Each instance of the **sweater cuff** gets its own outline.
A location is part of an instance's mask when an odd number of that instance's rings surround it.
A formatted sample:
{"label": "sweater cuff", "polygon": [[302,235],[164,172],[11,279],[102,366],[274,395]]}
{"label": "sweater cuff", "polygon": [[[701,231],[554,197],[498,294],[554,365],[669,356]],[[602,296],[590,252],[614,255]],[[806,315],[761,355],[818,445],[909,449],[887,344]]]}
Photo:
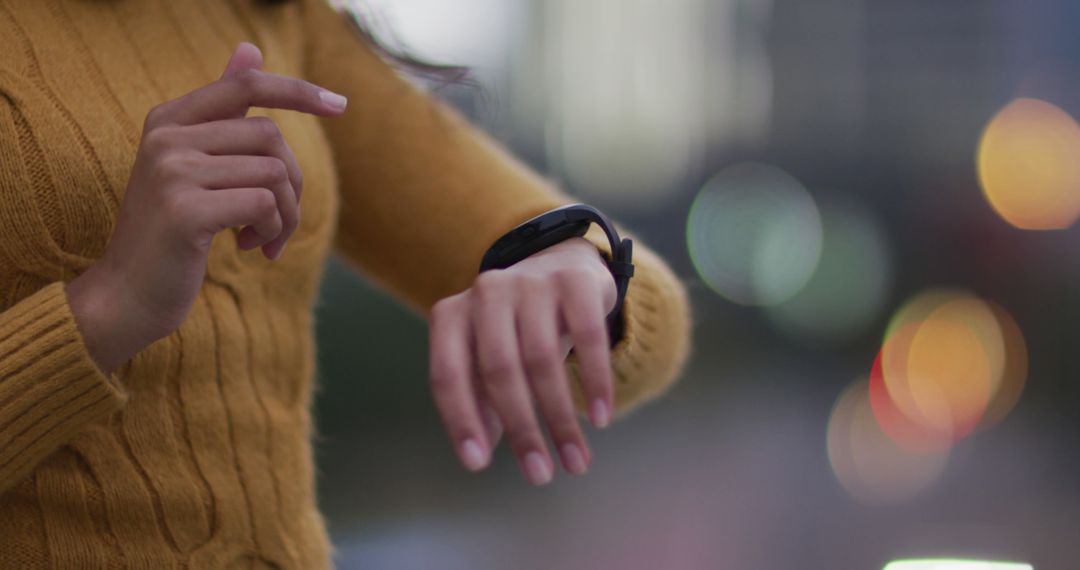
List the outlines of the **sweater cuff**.
{"label": "sweater cuff", "polygon": [[88,351],[68,302],[63,283],[54,281],[0,314],[0,491],[20,479],[56,449],[67,442],[88,425],[120,409],[127,398],[115,374],[106,375],[98,366]]}
{"label": "sweater cuff", "polygon": [[[623,337],[610,349],[613,375],[615,416],[620,416],[661,395],[678,379],[689,357],[691,330],[690,308],[685,288],[660,257],[635,239],[634,254],[635,275],[630,280],[624,301],[622,317],[624,321]],[[585,417],[587,408],[580,382],[580,372],[576,356],[572,353],[566,362],[576,409]],[[610,256],[610,248],[606,238],[599,226],[593,225],[584,237],[595,245],[605,255]]]}

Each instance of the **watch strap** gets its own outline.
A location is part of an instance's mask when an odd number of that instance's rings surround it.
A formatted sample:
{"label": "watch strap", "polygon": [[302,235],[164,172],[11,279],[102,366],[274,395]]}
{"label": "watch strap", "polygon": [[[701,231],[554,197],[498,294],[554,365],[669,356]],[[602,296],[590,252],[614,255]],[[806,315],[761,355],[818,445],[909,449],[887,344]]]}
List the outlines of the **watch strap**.
{"label": "watch strap", "polygon": [[513,228],[498,239],[484,255],[479,268],[480,272],[508,267],[543,249],[572,237],[583,237],[593,223],[599,225],[608,239],[611,255],[598,248],[614,279],[617,293],[616,304],[606,318],[611,347],[623,338],[624,322],[622,309],[629,282],[634,273],[632,258],[632,239],[620,238],[614,224],[599,210],[584,204],[571,204],[547,211]]}

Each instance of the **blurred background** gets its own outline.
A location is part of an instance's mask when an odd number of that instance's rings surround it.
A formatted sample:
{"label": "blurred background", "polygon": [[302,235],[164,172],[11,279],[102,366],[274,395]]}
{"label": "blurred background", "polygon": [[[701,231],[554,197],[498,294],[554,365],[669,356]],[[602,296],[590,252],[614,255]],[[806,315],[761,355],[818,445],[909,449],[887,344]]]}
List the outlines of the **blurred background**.
{"label": "blurred background", "polygon": [[507,569],[879,569],[898,559],[938,557],[1020,561],[1041,569],[1080,568],[1080,454],[1075,453],[1080,423],[1076,324],[1080,316],[1080,130],[1080,3],[1066,0],[358,0],[348,7],[386,42],[431,61],[468,65],[478,85],[437,85],[433,90],[573,194],[608,212],[667,259],[691,293],[695,328],[693,360],[667,395],[605,430],[587,432],[596,459],[586,478],[560,474],[545,488],[528,486],[504,446],[489,471],[470,476],[456,461],[428,393],[426,324],[335,261],[329,266],[317,315],[320,347],[317,445],[320,493],[341,568]]}

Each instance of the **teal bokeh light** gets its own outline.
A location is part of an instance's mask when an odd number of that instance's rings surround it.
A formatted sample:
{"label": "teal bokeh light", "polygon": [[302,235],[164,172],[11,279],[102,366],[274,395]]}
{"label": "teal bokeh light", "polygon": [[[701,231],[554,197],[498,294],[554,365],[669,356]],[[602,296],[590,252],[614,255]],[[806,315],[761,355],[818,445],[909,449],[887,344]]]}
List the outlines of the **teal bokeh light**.
{"label": "teal bokeh light", "polygon": [[854,204],[836,204],[824,203],[821,207],[824,235],[822,253],[816,269],[804,287],[788,301],[768,308],[767,313],[771,322],[787,335],[812,345],[838,345],[858,339],[879,318],[892,286],[892,261],[888,241],[877,220],[864,209]]}
{"label": "teal bokeh light", "polygon": [[757,163],[741,163],[726,168],[709,180],[691,205],[687,225],[687,246],[697,273],[715,292],[739,304],[768,306],[784,302],[798,292],[808,281],[818,263],[822,248],[822,223],[816,204],[804,187],[790,175],[774,166]]}

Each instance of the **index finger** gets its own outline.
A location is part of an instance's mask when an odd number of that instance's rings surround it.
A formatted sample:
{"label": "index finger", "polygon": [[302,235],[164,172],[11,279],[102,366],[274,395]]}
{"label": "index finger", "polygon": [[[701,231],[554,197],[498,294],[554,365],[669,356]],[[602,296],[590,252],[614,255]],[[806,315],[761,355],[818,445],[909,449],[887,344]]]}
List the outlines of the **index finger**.
{"label": "index finger", "polygon": [[245,115],[250,107],[286,109],[322,116],[336,115],[344,111],[348,100],[343,96],[301,79],[266,72],[254,69],[243,69],[156,107],[147,120],[148,126],[156,127],[168,124],[189,125],[241,116]]}

